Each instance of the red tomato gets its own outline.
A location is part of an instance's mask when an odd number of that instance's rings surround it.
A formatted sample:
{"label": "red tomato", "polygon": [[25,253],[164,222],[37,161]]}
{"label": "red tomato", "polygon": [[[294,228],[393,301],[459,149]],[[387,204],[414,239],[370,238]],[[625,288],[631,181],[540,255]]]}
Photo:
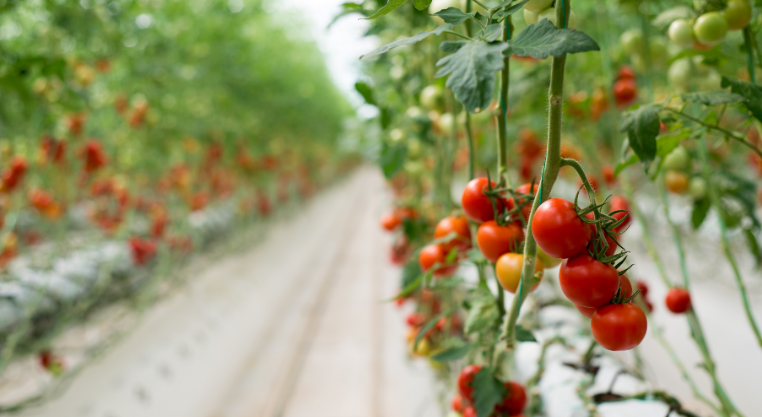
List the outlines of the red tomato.
{"label": "red tomato", "polygon": [[627,298],[631,297],[633,293],[633,288],[630,281],[629,280],[626,276],[622,275],[620,278],[621,297],[626,299]]}
{"label": "red tomato", "polygon": [[584,251],[591,238],[591,231],[587,224],[582,221],[577,214],[572,203],[566,200],[558,198],[552,198],[542,203],[535,212],[531,227],[534,238],[545,253],[552,257],[559,258],[569,258]]}
{"label": "red tomato", "polygon": [[562,263],[559,273],[559,284],[565,296],[573,303],[588,307],[599,307],[608,303],[615,295],[620,283],[618,272],[612,265],[603,263],[593,258],[586,253],[582,253],[574,257],[567,259]]}
{"label": "red tomato", "polygon": [[419,264],[422,270],[426,272],[431,269],[438,262],[439,266],[433,273],[434,276],[446,276],[452,274],[457,269],[457,265],[447,264],[446,261],[448,253],[444,251],[440,245],[428,245],[422,249],[419,255]]}
{"label": "red tomato", "polygon": [[406,318],[406,322],[409,326],[414,327],[419,327],[423,325],[426,321],[426,316],[422,313],[418,312],[414,312],[409,314]]}
{"label": "red tomato", "polygon": [[85,162],[84,168],[86,172],[91,173],[106,165],[108,161],[108,158],[104,151],[101,143],[96,139],[89,139],[86,143],[83,151]]}
{"label": "red tomato", "polygon": [[153,241],[137,237],[133,237],[128,241],[133,257],[134,263],[138,265],[144,265],[154,257],[157,249],[156,245]]}
{"label": "red tomato", "polygon": [[[518,198],[518,205],[523,204],[520,211],[525,221],[528,220],[531,213],[532,204],[528,203],[524,204],[525,199]],[[516,188],[515,191],[518,194],[530,194],[531,183],[526,183]],[[508,205],[511,209],[517,205],[513,200],[513,197],[508,200]],[[536,195],[539,188],[538,184],[535,183],[531,194]]]}
{"label": "red tomato", "polygon": [[527,399],[526,391],[522,385],[516,382],[511,381],[504,383],[506,394],[501,403],[499,403],[494,409],[500,413],[512,416],[521,413],[526,405]]}
{"label": "red tomato", "polygon": [[0,185],[0,191],[9,192],[17,187],[27,170],[28,165],[25,158],[16,155],[11,161],[10,166],[2,172],[2,182]]}
{"label": "red tomato", "polygon": [[625,66],[620,67],[618,73],[618,79],[622,80],[623,79],[628,79],[633,80],[637,77],[634,71],[631,67],[625,65]]}
{"label": "red tomato", "polygon": [[505,226],[499,226],[493,219],[484,223],[478,228],[477,235],[477,243],[480,250],[486,259],[492,262],[496,262],[503,254],[516,251],[519,245],[524,239],[524,233],[521,227],[515,223],[511,223]]}
{"label": "red tomato", "polygon": [[475,375],[483,368],[479,365],[469,365],[464,368],[461,372],[458,377],[457,383],[459,392],[464,398],[470,402],[474,401],[473,400],[473,395],[474,389],[472,385]]}
{"label": "red tomato", "polygon": [[597,309],[598,308],[582,306],[578,304],[574,304],[578,311],[586,317],[591,318]]}
{"label": "red tomato", "polygon": [[[473,221],[480,223],[494,219],[494,214],[490,198],[483,193],[487,188],[488,179],[484,177],[480,177],[472,180],[468,183],[462,195],[461,204],[466,216]],[[498,198],[498,212],[502,210],[503,205]],[[496,186],[495,182],[490,182],[492,187]]]}
{"label": "red tomato", "polygon": [[684,313],[690,309],[691,305],[691,300],[689,292],[687,290],[680,288],[673,288],[669,290],[665,299],[665,303],[668,309],[672,312],[677,314]]}
{"label": "red tomato", "polygon": [[469,406],[463,411],[462,416],[463,417],[477,417],[477,413],[474,408],[475,407]]}
{"label": "red tomato", "polygon": [[388,213],[381,216],[380,222],[383,229],[387,231],[392,231],[398,227],[401,223],[401,220],[393,213]]}
{"label": "red tomato", "polygon": [[614,175],[614,168],[609,165],[606,165],[602,167],[602,173],[605,181],[607,185],[612,185],[616,183],[616,179]]}
{"label": "red tomato", "polygon": [[614,87],[614,96],[616,103],[620,106],[625,106],[629,104],[634,101],[637,97],[637,86],[634,80],[628,79],[622,79],[615,82]]}
{"label": "red tomato", "polygon": [[644,296],[644,297],[648,295],[649,289],[648,284],[642,280],[638,280],[637,282],[636,280],[636,285],[640,291],[640,294]]}
{"label": "red tomato", "polygon": [[471,237],[468,222],[464,216],[457,217],[449,216],[440,220],[435,229],[434,237],[438,239],[444,238],[454,232],[456,236],[451,240],[441,244],[441,245],[445,252],[449,253],[454,247],[461,251],[469,249],[471,246]]}
{"label": "red tomato", "polygon": [[625,304],[612,304],[601,307],[594,313],[591,322],[591,329],[594,337],[601,346],[612,351],[620,351],[629,350],[639,345],[645,337],[647,329],[647,320],[645,314],[638,306],[631,303]]}
{"label": "red tomato", "polygon": [[629,212],[629,205],[628,200],[624,197],[620,195],[614,195],[611,199],[610,203],[611,211],[625,210],[627,213],[623,212],[614,214],[613,217],[619,220],[627,216],[622,224],[615,228],[615,231],[622,233],[632,221],[632,213]]}
{"label": "red tomato", "polygon": [[463,399],[460,394],[455,394],[451,402],[451,406],[453,410],[459,413],[463,413],[465,409],[465,405]]}

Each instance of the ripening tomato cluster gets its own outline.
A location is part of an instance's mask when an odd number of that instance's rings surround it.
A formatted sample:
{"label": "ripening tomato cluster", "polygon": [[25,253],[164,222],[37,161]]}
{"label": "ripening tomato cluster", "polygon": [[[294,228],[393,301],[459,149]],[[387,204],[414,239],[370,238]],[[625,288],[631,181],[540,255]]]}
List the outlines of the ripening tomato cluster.
{"label": "ripening tomato cluster", "polygon": [[[408,314],[405,318],[408,330],[406,339],[409,345],[409,350],[412,355],[423,356],[428,356],[440,346],[441,342],[452,335],[461,335],[463,331],[463,322],[460,315],[453,313],[446,317],[440,317],[429,330],[424,333],[416,345],[415,340],[420,333],[423,326],[437,315],[442,312],[442,302],[438,296],[433,292],[429,290],[423,290],[419,293],[416,305],[416,311]],[[398,305],[402,305],[407,298],[398,298]]]}
{"label": "ripening tomato cluster", "polygon": [[[405,223],[418,219],[418,213],[414,208],[401,206],[388,213],[382,215],[380,219],[380,224],[383,230],[390,232],[398,231]],[[406,263],[412,252],[412,248],[406,235],[401,232],[395,239],[390,249],[389,256],[391,262],[395,265],[401,266]]]}
{"label": "ripening tomato cluster", "polygon": [[[457,383],[458,391],[453,398],[451,402],[451,406],[453,410],[459,413],[464,417],[476,417],[477,415],[474,405],[475,398],[474,395],[475,389],[473,385],[474,379],[479,372],[484,371],[480,365],[468,365],[461,372],[458,377]],[[527,394],[525,389],[520,383],[513,381],[503,382],[503,387],[505,391],[503,398],[495,407],[491,416],[500,417],[523,417],[522,413],[527,403]]]}
{"label": "ripening tomato cluster", "polygon": [[594,213],[590,212],[581,217],[573,202],[559,198],[552,198],[542,203],[535,212],[532,225],[532,232],[539,248],[549,255],[564,259],[559,272],[559,283],[563,293],[572,302],[582,314],[591,319],[591,329],[594,337],[604,348],[616,351],[632,349],[642,341],[646,334],[647,324],[645,313],[633,302],[633,290],[629,279],[613,265],[623,255],[615,253],[619,245],[616,236],[624,231],[630,220],[627,212],[628,204],[624,197],[614,196],[610,204],[612,211],[607,216],[601,213],[597,223],[605,236],[599,236]]}

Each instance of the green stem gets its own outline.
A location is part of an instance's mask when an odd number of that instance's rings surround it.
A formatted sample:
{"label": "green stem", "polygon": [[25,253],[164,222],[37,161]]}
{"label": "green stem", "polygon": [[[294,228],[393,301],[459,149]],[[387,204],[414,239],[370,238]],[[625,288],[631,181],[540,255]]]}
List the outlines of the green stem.
{"label": "green stem", "polygon": [[754,66],[753,49],[753,43],[751,31],[749,25],[743,29],[744,43],[745,49],[746,49],[748,69],[751,83],[756,85],[757,81],[756,78],[756,74]]}
{"label": "green stem", "polygon": [[762,158],[762,151],[749,142],[743,137],[736,134],[730,131],[720,127],[716,125],[706,123],[699,119],[684,113],[680,110],[676,110],[668,107],[664,107],[664,109],[680,117],[690,120],[703,126],[708,129],[718,131],[731,138],[742,143],[745,146],[754,151],[758,155]]}
{"label": "green stem", "polygon": [[672,221],[669,210],[669,203],[667,199],[667,195],[663,184],[661,181],[657,181],[657,187],[662,203],[663,210],[668,223],[671,229],[674,243],[677,250],[683,279],[683,286],[687,291],[690,285],[684,248],[680,236],[680,232],[678,226]]}
{"label": "green stem", "polygon": [[[561,165],[561,157],[560,153],[564,75],[566,56],[565,54],[560,57],[553,57],[552,61],[549,97],[549,125],[545,160],[537,197],[533,199],[532,209],[527,224],[527,230],[531,231],[532,222],[535,211],[542,201],[547,199],[557,178]],[[529,293],[533,280],[526,278],[534,276],[534,271],[537,253],[537,245],[531,232],[526,235],[524,254],[524,265],[518,289],[511,306],[505,329],[506,346],[509,351],[514,349],[516,344],[515,335],[516,322],[523,302]],[[566,27],[571,6],[569,0],[557,0],[556,5],[556,22],[564,22],[563,26]]]}
{"label": "green stem", "polygon": [[[472,21],[473,20],[469,19],[465,22],[465,30],[468,37],[472,37]],[[472,11],[472,0],[466,0],[466,13],[471,13]]]}
{"label": "green stem", "polygon": [[721,207],[720,200],[715,188],[711,186],[711,169],[709,162],[707,146],[705,137],[702,136],[699,140],[700,144],[699,149],[700,158],[703,166],[702,169],[704,178],[708,185],[708,192],[712,205],[716,212],[720,230],[721,244],[724,254],[733,271],[736,282],[739,289],[747,318],[752,329],[756,337],[758,343],[762,348],[762,336],[752,312],[746,288],[729,244],[727,236],[727,228],[721,214]]}
{"label": "green stem", "polygon": [[[500,107],[500,114],[498,117],[498,141],[497,145],[498,155],[498,175],[501,180],[507,179],[508,153],[508,149],[506,129],[507,117],[507,106],[509,87],[510,63],[509,57],[503,57],[503,68],[501,72]],[[513,28],[510,15],[505,20],[505,26],[502,35],[502,40],[505,42],[511,38],[511,32]]]}
{"label": "green stem", "polygon": [[469,155],[469,179],[473,179],[475,177],[476,155],[476,145],[474,141],[471,124],[471,118],[470,113],[466,112],[465,128],[466,132],[468,149]]}
{"label": "green stem", "polygon": [[454,35],[463,39],[469,40],[473,39],[468,36],[452,31],[448,30],[446,30],[442,32],[445,33],[453,35]]}

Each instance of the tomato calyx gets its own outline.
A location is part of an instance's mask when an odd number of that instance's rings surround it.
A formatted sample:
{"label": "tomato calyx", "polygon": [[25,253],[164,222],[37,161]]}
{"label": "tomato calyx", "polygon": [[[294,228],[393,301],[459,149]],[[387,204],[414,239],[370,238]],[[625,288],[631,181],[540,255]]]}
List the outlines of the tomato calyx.
{"label": "tomato calyx", "polygon": [[[624,293],[621,283],[614,297],[609,304],[624,304],[629,303],[633,300],[640,294],[641,290],[639,289],[635,291],[632,295],[628,297],[624,297]],[[621,277],[621,272],[620,275]]]}
{"label": "tomato calyx", "polygon": [[[602,210],[611,196],[607,197],[601,204],[591,204],[584,208],[579,208],[578,202],[580,193],[583,187],[579,187],[574,202],[574,206],[580,219],[585,223],[594,227],[593,239],[588,247],[588,254],[603,263],[615,264],[617,269],[625,262],[628,251],[619,243],[617,237],[625,232],[626,230],[617,231],[617,228],[627,221],[629,214],[626,210],[616,210],[606,214]],[[605,255],[610,248],[609,240],[618,246],[622,251],[609,256]],[[615,215],[621,213],[625,213],[621,218],[617,219]],[[594,214],[594,218],[587,217],[590,213]],[[623,275],[628,268],[618,274]]]}
{"label": "tomato calyx", "polygon": [[[485,196],[489,197],[491,202],[495,221],[500,227],[517,220],[521,223],[522,227],[526,228],[528,220],[525,216],[523,210],[527,206],[531,206],[534,201],[535,195],[530,192],[536,188],[535,178],[530,184],[529,193],[523,193],[511,188],[506,187],[505,180],[501,178],[500,182],[493,188],[491,179],[486,183],[486,188],[483,192]],[[506,198],[506,194],[510,194],[510,198]],[[506,204],[500,204],[501,201],[506,202]]]}

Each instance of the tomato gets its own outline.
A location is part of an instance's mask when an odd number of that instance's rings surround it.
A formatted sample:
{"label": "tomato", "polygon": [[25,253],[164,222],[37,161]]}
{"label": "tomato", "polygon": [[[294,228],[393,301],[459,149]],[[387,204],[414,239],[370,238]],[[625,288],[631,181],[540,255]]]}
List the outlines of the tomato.
{"label": "tomato", "polygon": [[704,45],[711,46],[715,45],[721,42],[725,37],[729,28],[728,22],[720,12],[710,12],[702,15],[695,21],[693,28],[694,34],[698,42]]}
{"label": "tomato", "polygon": [[457,412],[462,413],[463,413],[465,409],[465,405],[463,399],[460,394],[454,394],[456,395],[452,398],[451,405],[452,409]]}
{"label": "tomato", "polygon": [[411,347],[415,347],[413,353],[418,356],[428,356],[431,351],[431,344],[427,338],[423,338],[418,342],[417,346],[413,346],[411,343]]}
{"label": "tomato", "polygon": [[602,167],[602,174],[606,183],[606,184],[610,186],[615,184],[616,183],[616,179],[614,173],[614,169],[611,165],[606,165]]}
{"label": "tomato", "polygon": [[[491,199],[483,193],[487,188],[488,179],[485,177],[480,177],[472,180],[467,184],[462,195],[461,204],[466,216],[473,221],[481,223],[494,219],[494,216]],[[498,213],[502,210],[503,206],[501,199],[497,199]],[[493,182],[489,182],[493,188],[497,185]]]}
{"label": "tomato", "polygon": [[534,238],[545,253],[556,258],[568,258],[584,251],[591,238],[591,231],[587,224],[580,219],[575,210],[573,203],[559,198],[552,198],[542,203],[535,212],[531,227]]}
{"label": "tomato", "polygon": [[567,259],[562,263],[559,273],[559,283],[563,293],[573,303],[588,307],[599,307],[609,302],[615,295],[620,283],[618,272],[612,265],[603,263],[593,258],[585,252],[574,257]]}
{"label": "tomato", "polygon": [[131,237],[128,242],[131,250],[134,263],[139,266],[147,263],[155,256],[157,249],[156,245],[153,241],[136,237]]}
{"label": "tomato", "polygon": [[[520,210],[523,217],[526,222],[528,220],[531,213],[532,204],[528,202],[526,198],[518,198],[518,205],[522,205]],[[530,187],[532,187],[532,183],[527,183],[518,187],[514,190],[516,194],[530,194]],[[517,205],[511,197],[507,203],[508,207],[512,208]],[[535,183],[531,194],[536,196],[539,188],[538,184]]]}
{"label": "tomato", "polygon": [[578,304],[574,304],[574,305],[581,314],[588,318],[592,318],[593,315],[597,309],[598,308],[592,307],[590,307],[582,306]]}
{"label": "tomato", "polygon": [[625,106],[633,102],[637,97],[637,86],[634,80],[628,79],[623,79],[616,81],[613,88],[614,96],[616,103],[620,106]]}
{"label": "tomato", "polygon": [[474,401],[473,400],[473,395],[474,389],[472,385],[473,384],[473,380],[478,372],[483,368],[479,365],[467,365],[461,372],[458,377],[457,384],[459,392],[463,397],[470,402]]}
{"label": "tomato", "polygon": [[419,327],[423,325],[426,321],[426,317],[423,313],[417,312],[413,312],[408,315],[405,320],[408,325],[412,327]]}
{"label": "tomato", "polygon": [[636,280],[636,285],[640,291],[640,294],[644,296],[644,297],[648,295],[649,289],[648,285],[645,281],[639,280],[637,282]]}
{"label": "tomato", "polygon": [[679,19],[672,22],[668,30],[668,35],[671,42],[676,45],[682,48],[688,48],[692,46],[695,40],[692,27],[688,21],[681,19]]}
{"label": "tomato", "polygon": [[619,195],[614,195],[610,201],[610,208],[612,212],[621,210],[628,211],[626,212],[615,213],[612,217],[618,220],[625,219],[620,225],[615,228],[615,232],[623,232],[632,221],[632,215],[629,211],[629,203],[627,199],[623,196]]}
{"label": "tomato", "polygon": [[477,413],[473,406],[469,406],[463,411],[462,416],[463,417],[477,417]]}
{"label": "tomato", "polygon": [[526,24],[528,25],[533,24],[538,24],[539,12],[531,11],[525,8],[523,11],[524,19]]}
{"label": "tomato", "polygon": [[548,255],[539,247],[537,249],[537,258],[542,261],[543,266],[547,269],[556,267],[562,263],[563,259],[555,258]]}
{"label": "tomato", "polygon": [[687,290],[680,288],[673,288],[669,290],[665,299],[665,303],[668,309],[672,312],[677,314],[684,313],[691,308],[691,300],[689,292]]}
{"label": "tomato", "polygon": [[448,255],[440,245],[428,245],[421,250],[419,256],[419,264],[422,270],[425,272],[429,271],[435,264],[439,264],[439,266],[433,273],[434,276],[446,276],[452,274],[457,269],[457,265],[451,264],[447,264],[446,260]]}
{"label": "tomato", "polygon": [[550,7],[554,0],[530,0],[523,5],[524,9],[527,10],[538,13]]}
{"label": "tomato", "polygon": [[692,65],[689,59],[685,58],[683,59],[678,59],[671,64],[668,70],[668,80],[670,85],[676,88],[680,91],[687,91],[690,87],[692,72]]}
{"label": "tomato", "polygon": [[96,139],[91,139],[86,142],[83,152],[84,158],[85,159],[84,170],[89,173],[96,171],[107,164],[108,158],[104,151],[101,143]]}
{"label": "tomato", "polygon": [[440,220],[435,229],[435,239],[441,239],[455,232],[455,237],[449,241],[441,244],[443,250],[448,253],[454,248],[458,248],[461,251],[469,249],[471,246],[471,237],[468,222],[464,216],[457,217],[449,216]]}
{"label": "tomato", "polygon": [[677,146],[674,150],[667,155],[662,163],[662,167],[667,170],[687,170],[690,166],[691,158],[689,153],[685,147],[681,146]]}
{"label": "tomato", "polygon": [[401,220],[393,213],[388,213],[381,216],[380,222],[383,229],[387,231],[392,231],[398,227],[401,223]]}
{"label": "tomato", "polygon": [[14,156],[10,163],[10,167],[6,168],[2,173],[2,182],[0,185],[0,191],[7,192],[11,191],[16,188],[26,173],[28,166],[26,159],[19,156]]}
{"label": "tomato", "polygon": [[689,183],[689,177],[685,174],[679,171],[673,171],[671,170],[666,172],[665,177],[665,185],[669,191],[677,194],[681,194],[687,190]]}
{"label": "tomato", "polygon": [[522,412],[526,405],[527,399],[526,391],[522,385],[514,381],[504,382],[504,387],[506,391],[506,394],[503,398],[502,402],[496,405],[495,410],[505,415],[514,416]]}
{"label": "tomato", "polygon": [[624,79],[635,80],[636,78],[636,73],[630,66],[624,65],[619,68],[617,78],[619,80],[626,80]]}
{"label": "tomato", "polygon": [[518,249],[519,245],[524,239],[524,233],[521,227],[515,223],[511,223],[504,226],[499,226],[493,219],[480,225],[477,232],[477,243],[480,250],[486,259],[492,262],[496,262],[501,255],[510,252],[514,252]]}
{"label": "tomato", "polygon": [[421,106],[429,110],[439,108],[443,103],[444,93],[442,88],[437,85],[429,85],[422,90],[420,97]]}
{"label": "tomato", "polygon": [[644,40],[642,31],[637,29],[633,29],[625,32],[621,35],[620,39],[620,43],[621,47],[625,54],[629,55],[640,54],[643,52],[644,46]]}
{"label": "tomato", "polygon": [[749,0],[729,0],[724,11],[724,17],[728,26],[728,30],[741,30],[748,26],[752,17],[752,8]]}
{"label": "tomato", "polygon": [[612,351],[620,351],[629,350],[639,345],[645,337],[647,329],[647,321],[645,313],[636,305],[630,303],[625,304],[614,304],[606,305],[597,309],[593,315],[591,321],[591,328],[594,338],[603,347]]}
{"label": "tomato", "polygon": [[689,182],[688,188],[688,192],[691,197],[695,200],[700,200],[704,198],[707,194],[707,182],[701,177],[692,177]]}
{"label": "tomato", "polygon": [[[524,258],[523,254],[513,253],[506,253],[499,258],[496,263],[495,270],[496,276],[502,287],[507,291],[514,293],[517,291],[520,281],[524,263]],[[535,275],[539,274],[540,280],[544,273],[544,267],[542,261],[538,258],[535,263]],[[530,292],[534,291],[540,283],[538,282],[530,288]]]}

